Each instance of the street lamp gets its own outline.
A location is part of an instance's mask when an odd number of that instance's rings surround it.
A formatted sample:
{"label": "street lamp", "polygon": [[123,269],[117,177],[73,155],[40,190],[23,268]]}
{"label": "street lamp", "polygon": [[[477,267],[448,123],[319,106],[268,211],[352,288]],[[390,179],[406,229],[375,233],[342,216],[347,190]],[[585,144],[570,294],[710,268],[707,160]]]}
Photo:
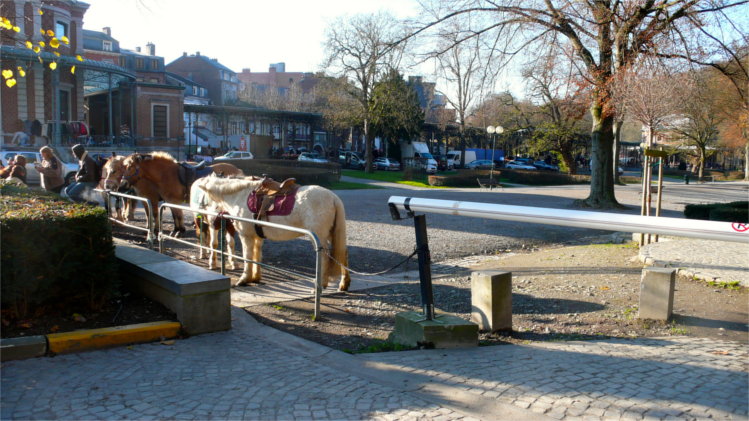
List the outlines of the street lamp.
{"label": "street lamp", "polygon": [[495,163],[494,159],[495,157],[495,152],[496,134],[501,134],[504,132],[504,128],[501,126],[488,126],[486,129],[487,133],[492,134],[492,168],[490,171],[490,189],[493,184],[493,171]]}

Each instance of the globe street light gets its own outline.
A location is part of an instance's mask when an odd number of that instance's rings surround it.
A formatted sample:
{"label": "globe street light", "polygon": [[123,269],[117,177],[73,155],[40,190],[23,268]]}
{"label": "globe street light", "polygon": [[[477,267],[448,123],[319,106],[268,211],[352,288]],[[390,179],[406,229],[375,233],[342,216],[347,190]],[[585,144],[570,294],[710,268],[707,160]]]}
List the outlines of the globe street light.
{"label": "globe street light", "polygon": [[501,126],[488,126],[486,129],[487,133],[492,134],[492,168],[490,171],[490,190],[493,185],[493,173],[495,162],[494,160],[495,156],[495,152],[496,134],[501,134],[504,132],[504,128]]}

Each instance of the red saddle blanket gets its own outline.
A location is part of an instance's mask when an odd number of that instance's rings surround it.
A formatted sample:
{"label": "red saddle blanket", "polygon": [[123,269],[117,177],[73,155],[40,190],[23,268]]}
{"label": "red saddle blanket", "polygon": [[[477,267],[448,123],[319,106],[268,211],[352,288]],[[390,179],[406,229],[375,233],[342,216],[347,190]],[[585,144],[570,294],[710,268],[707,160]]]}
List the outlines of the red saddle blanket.
{"label": "red saddle blanket", "polygon": [[[285,195],[278,195],[274,197],[274,202],[272,206],[270,206],[266,214],[268,216],[284,216],[288,215],[293,211],[297,189],[294,190]],[[263,197],[258,197],[256,192],[252,191],[248,197],[247,201],[247,205],[249,209],[253,214],[257,214],[260,209]]]}

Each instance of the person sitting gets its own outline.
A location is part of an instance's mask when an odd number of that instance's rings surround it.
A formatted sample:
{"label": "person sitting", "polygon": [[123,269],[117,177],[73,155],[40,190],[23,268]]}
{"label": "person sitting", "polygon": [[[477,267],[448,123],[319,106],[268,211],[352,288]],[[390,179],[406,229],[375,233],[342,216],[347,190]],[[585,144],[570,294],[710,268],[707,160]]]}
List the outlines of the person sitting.
{"label": "person sitting", "polygon": [[22,155],[17,155],[14,160],[15,161],[9,162],[8,166],[0,171],[0,178],[7,179],[16,178],[20,180],[25,184],[27,183],[26,158]]}
{"label": "person sitting", "polygon": [[41,184],[42,188],[59,194],[64,186],[63,169],[62,163],[58,158],[54,156],[52,148],[45,146],[40,149],[40,153],[43,158],[41,164],[35,164],[36,170],[40,173],[41,179]]}
{"label": "person sitting", "polygon": [[83,195],[93,197],[90,192],[96,187],[98,182],[97,173],[97,166],[94,160],[89,156],[84,146],[80,144],[76,144],[71,149],[73,154],[79,161],[79,169],[75,176],[75,182],[70,185],[64,190],[66,195],[72,200],[78,202],[93,202],[89,200]]}

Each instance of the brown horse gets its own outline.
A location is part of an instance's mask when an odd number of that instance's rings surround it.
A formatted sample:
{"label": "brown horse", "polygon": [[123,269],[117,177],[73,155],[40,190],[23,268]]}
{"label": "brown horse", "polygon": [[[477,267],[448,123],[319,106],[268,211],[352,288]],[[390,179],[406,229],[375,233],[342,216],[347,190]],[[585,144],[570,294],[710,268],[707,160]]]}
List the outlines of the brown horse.
{"label": "brown horse", "polygon": [[[133,187],[138,195],[149,199],[151,203],[151,214],[155,216],[154,223],[154,230],[158,225],[158,204],[160,199],[170,203],[183,203],[188,201],[190,188],[180,177],[180,165],[170,154],[163,152],[155,152],[150,154],[134,154],[127,157],[123,162],[123,170],[121,188]],[[211,172],[228,176],[243,176],[243,172],[233,165],[226,163],[217,163],[206,168]],[[178,236],[185,232],[182,210],[171,209],[174,222],[174,229],[171,234]]]}
{"label": "brown horse", "polygon": [[[102,168],[99,188],[117,191],[121,183],[122,178],[124,174],[124,164],[125,156],[113,156],[106,161]],[[124,216],[119,206],[119,197],[118,200],[116,211],[116,219],[123,221],[129,221],[134,219],[134,213],[137,202],[130,199],[124,199]],[[136,190],[135,194],[138,195]]]}

